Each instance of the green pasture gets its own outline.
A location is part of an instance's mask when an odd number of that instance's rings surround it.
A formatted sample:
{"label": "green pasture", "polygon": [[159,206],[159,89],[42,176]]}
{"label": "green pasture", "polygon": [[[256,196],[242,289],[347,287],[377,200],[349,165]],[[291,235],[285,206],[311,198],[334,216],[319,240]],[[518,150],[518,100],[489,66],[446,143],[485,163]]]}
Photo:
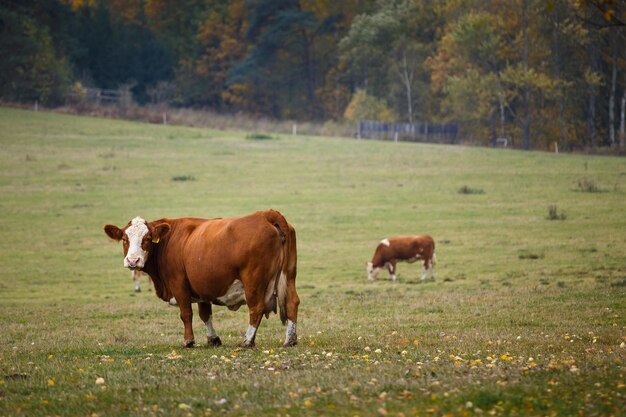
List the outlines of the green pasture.
{"label": "green pasture", "polygon": [[[333,138],[278,136],[268,138],[249,132],[222,132],[0,108],[0,416],[415,416],[593,416],[626,415],[626,159],[620,158]],[[143,293],[134,294],[130,272],[122,267],[122,247],[107,238],[101,228],[109,222],[122,226],[138,214],[149,220],[178,216],[229,217],[269,208],[279,209],[298,232],[299,345],[282,349],[285,329],[276,315],[261,323],[254,350],[238,349],[247,325],[247,309],[214,308],[214,324],[225,345],[208,349],[197,313],[194,323],[198,348],[183,350],[183,328],[177,309],[159,301],[143,279]],[[389,282],[384,271],[375,282],[367,282],[365,267],[380,239],[397,234],[431,234],[437,245],[436,281],[420,282],[420,265],[398,264],[398,282]]]}

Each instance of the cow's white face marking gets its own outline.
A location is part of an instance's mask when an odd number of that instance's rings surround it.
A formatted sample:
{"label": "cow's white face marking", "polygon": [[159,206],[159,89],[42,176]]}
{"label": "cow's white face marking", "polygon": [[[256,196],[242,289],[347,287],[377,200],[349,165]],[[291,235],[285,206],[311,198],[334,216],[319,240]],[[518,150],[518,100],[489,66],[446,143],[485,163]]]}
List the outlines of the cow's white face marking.
{"label": "cow's white face marking", "polygon": [[381,243],[386,246],[389,247],[390,245],[390,241],[386,238],[382,240]]}
{"label": "cow's white face marking", "polygon": [[372,262],[368,262],[367,264],[367,268],[368,280],[372,280],[376,279],[377,276],[380,269],[381,268],[374,268]]}
{"label": "cow's white face marking", "polygon": [[127,254],[124,259],[124,267],[131,269],[139,269],[143,268],[147,259],[148,252],[142,249],[142,240],[149,231],[145,220],[140,217],[136,217],[131,221],[131,225],[126,229],[125,233],[128,239],[128,244],[129,246]]}

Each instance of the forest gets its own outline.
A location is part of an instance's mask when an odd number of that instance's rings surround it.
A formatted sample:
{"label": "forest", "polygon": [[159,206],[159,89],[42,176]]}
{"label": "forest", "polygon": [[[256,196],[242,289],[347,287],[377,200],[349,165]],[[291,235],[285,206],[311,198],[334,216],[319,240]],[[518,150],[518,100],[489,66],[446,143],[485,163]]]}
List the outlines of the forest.
{"label": "forest", "polygon": [[36,101],[49,107],[70,105],[84,99],[87,87],[129,92],[132,105],[204,109],[223,114],[239,114],[283,120],[324,121],[458,122],[466,142],[494,146],[498,138],[510,138],[519,148],[573,150],[602,147],[626,148],[626,3],[620,0],[197,0],[0,0],[0,103],[28,103]]}

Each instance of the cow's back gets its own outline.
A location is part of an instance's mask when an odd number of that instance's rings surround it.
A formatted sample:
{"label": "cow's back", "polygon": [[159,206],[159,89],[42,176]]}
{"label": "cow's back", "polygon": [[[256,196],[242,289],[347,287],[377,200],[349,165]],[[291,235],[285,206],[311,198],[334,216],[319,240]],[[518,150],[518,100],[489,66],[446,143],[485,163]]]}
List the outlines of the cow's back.
{"label": "cow's back", "polygon": [[398,236],[388,239],[392,242],[392,246],[396,247],[398,252],[405,256],[413,256],[417,253],[422,253],[424,252],[432,254],[434,250],[434,239],[428,235],[419,235],[415,236]]}
{"label": "cow's back", "polygon": [[434,240],[431,236],[427,235],[419,235],[421,236],[416,236],[414,240],[414,244],[415,248],[419,251],[422,256],[422,258],[426,258],[430,259],[433,255],[435,250],[435,244]]}
{"label": "cow's back", "polygon": [[267,255],[281,250],[281,239],[278,230],[262,216],[256,213],[244,217],[209,220],[199,225],[190,236],[186,243],[185,249],[191,256],[187,257],[188,262],[195,263],[196,258],[201,259],[201,264],[227,264],[233,267],[242,268],[257,256]]}
{"label": "cow's back", "polygon": [[280,268],[282,245],[280,234],[276,228],[264,218],[262,211],[243,217],[220,219],[200,219],[196,218],[162,219],[172,226],[163,256],[162,262],[169,268],[173,268],[172,274],[184,274],[193,294],[202,298],[213,299],[224,295],[236,279],[244,279],[246,270],[253,269],[258,270],[265,274],[272,275]]}

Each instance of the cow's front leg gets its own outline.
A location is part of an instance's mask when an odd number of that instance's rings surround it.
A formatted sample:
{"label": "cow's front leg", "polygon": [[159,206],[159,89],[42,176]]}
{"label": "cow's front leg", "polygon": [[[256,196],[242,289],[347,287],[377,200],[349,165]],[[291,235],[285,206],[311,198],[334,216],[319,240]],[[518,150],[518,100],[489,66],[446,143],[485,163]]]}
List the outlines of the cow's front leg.
{"label": "cow's front leg", "polygon": [[396,262],[394,259],[386,264],[387,267],[389,272],[389,278],[393,281],[395,281],[397,278],[396,273],[395,275],[396,269]]}
{"label": "cow's front leg", "polygon": [[206,327],[207,341],[208,346],[221,346],[221,341],[212,325],[212,307],[211,303],[200,302],[198,303],[199,313],[201,318],[205,324]]}
{"label": "cow's front leg", "polygon": [[190,348],[194,347],[195,342],[192,324],[193,313],[192,308],[190,297],[187,295],[180,295],[176,296],[176,300],[180,310],[180,317],[183,322],[184,326],[184,348]]}

